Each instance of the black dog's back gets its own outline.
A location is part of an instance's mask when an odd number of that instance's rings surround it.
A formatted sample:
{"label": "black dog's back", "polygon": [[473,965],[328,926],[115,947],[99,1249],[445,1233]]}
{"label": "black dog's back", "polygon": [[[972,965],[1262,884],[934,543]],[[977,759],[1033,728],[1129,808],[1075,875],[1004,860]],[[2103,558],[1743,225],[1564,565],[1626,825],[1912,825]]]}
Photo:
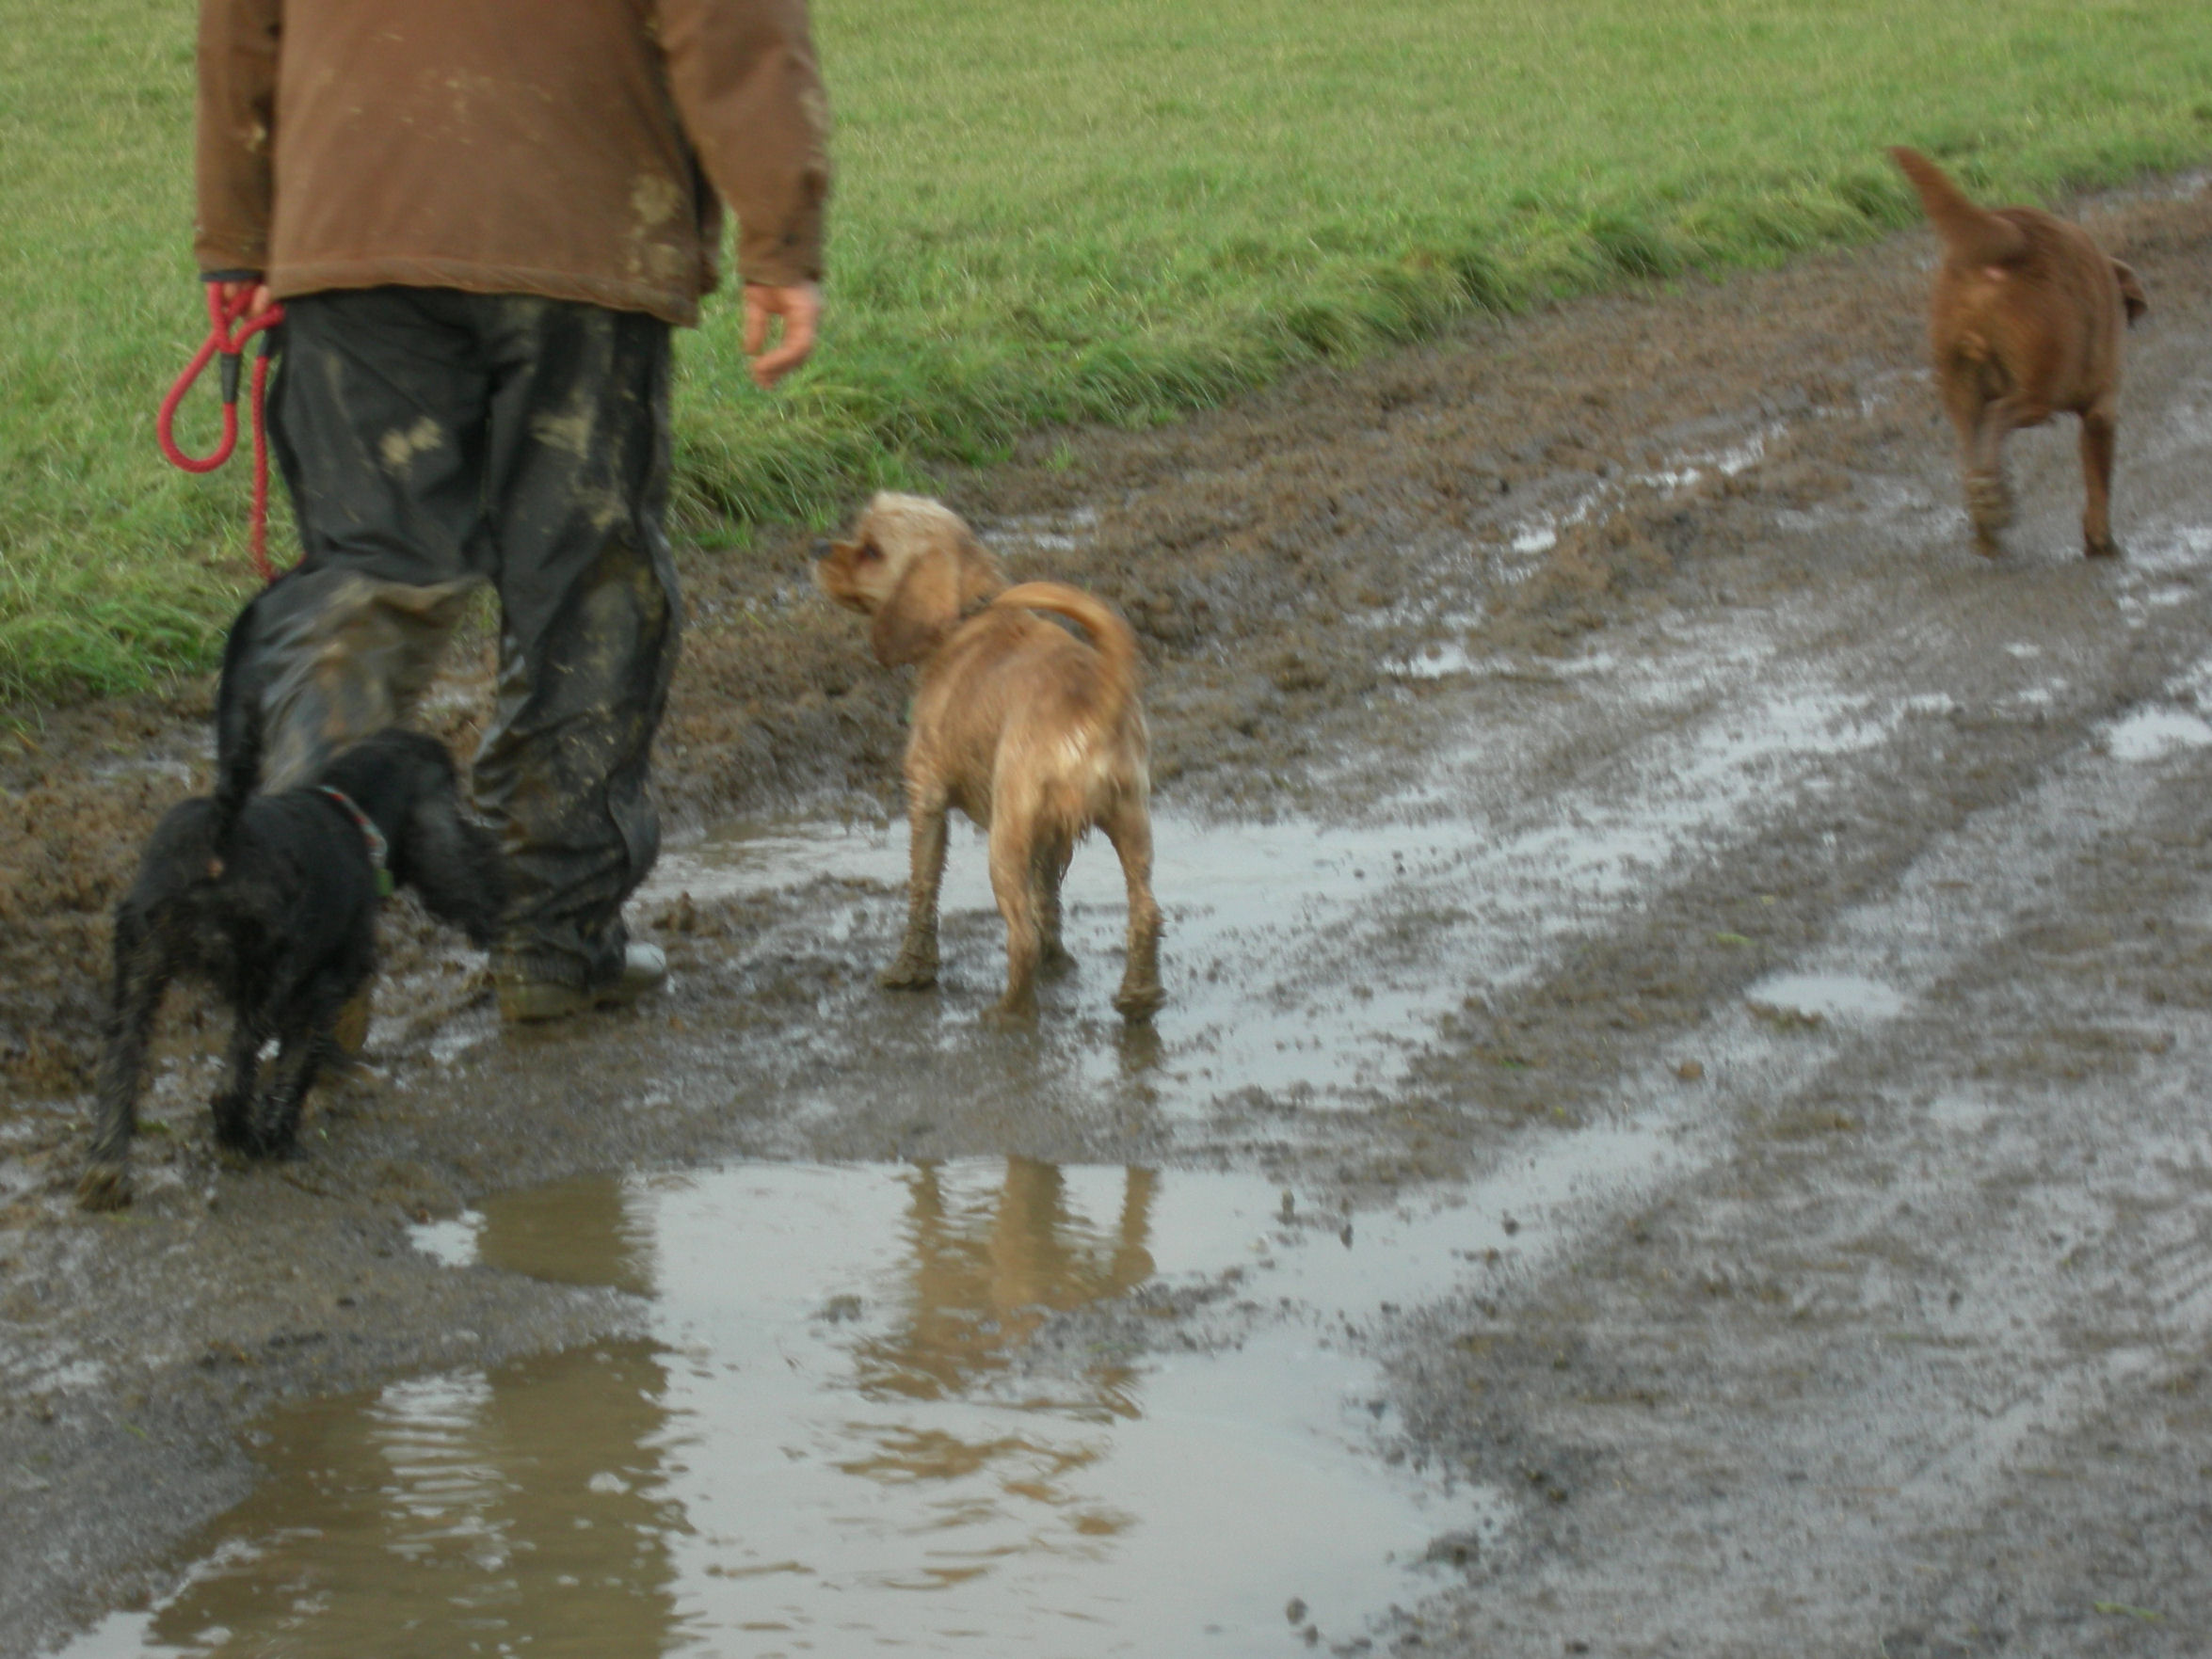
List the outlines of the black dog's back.
{"label": "black dog's back", "polygon": [[331,804],[306,790],[248,799],[238,809],[217,797],[192,798],[172,808],[155,827],[132,886],[118,904],[119,933],[127,916],[161,942],[170,972],[206,981],[235,1008],[263,1000],[269,980],[287,963],[297,967],[324,963],[372,928],[377,893],[373,866],[357,847],[361,835]]}

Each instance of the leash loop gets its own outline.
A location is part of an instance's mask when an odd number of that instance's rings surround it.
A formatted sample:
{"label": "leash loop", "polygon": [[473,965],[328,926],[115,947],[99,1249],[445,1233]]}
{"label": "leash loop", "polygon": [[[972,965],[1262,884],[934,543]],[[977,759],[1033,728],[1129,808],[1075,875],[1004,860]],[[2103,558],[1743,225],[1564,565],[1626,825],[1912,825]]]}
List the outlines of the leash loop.
{"label": "leash loop", "polygon": [[[161,454],[170,464],[189,473],[206,474],[223,466],[235,451],[239,429],[238,404],[245,347],[255,335],[261,336],[250,376],[250,415],[253,453],[253,475],[249,542],[254,566],[264,582],[275,579],[265,550],[268,487],[265,386],[274,338],[267,332],[284,318],[283,307],[273,304],[259,312],[251,312],[251,289],[248,284],[227,305],[216,283],[205,285],[210,332],[160,404],[154,428]],[[219,358],[220,436],[214,451],[197,457],[184,451],[174,437],[175,415],[184,399],[212,359]]]}

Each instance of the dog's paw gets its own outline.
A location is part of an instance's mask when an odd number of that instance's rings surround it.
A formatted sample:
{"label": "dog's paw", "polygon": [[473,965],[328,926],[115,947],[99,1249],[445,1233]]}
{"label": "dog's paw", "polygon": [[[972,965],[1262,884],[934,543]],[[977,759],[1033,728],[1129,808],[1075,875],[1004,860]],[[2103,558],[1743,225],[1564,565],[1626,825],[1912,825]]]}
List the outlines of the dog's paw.
{"label": "dog's paw", "polygon": [[300,1156],[296,1133],[288,1127],[257,1127],[247,1149],[257,1160],[274,1162],[289,1161]]}
{"label": "dog's paw", "polygon": [[879,973],[877,980],[879,986],[888,990],[920,991],[929,989],[937,983],[938,965],[934,958],[926,959],[904,955]]}
{"label": "dog's paw", "polygon": [[1117,1029],[1114,1041],[1121,1070],[1125,1077],[1136,1078],[1162,1066],[1166,1059],[1165,1045],[1156,1027],[1148,1020],[1125,1020]]}
{"label": "dog's paw", "polygon": [[2012,522],[2013,509],[2010,491],[2002,476],[1980,474],[1968,479],[1966,491],[1968,510],[1981,550],[1990,551],[1995,549],[1997,535]]}
{"label": "dog's paw", "polygon": [[126,1167],[120,1163],[93,1163],[86,1169],[77,1185],[76,1197],[80,1208],[94,1212],[120,1210],[131,1203],[132,1193]]}
{"label": "dog's paw", "polygon": [[2092,559],[2118,559],[2124,556],[2124,549],[2114,540],[2108,536],[2101,540],[2085,538],[2085,557]]}
{"label": "dog's paw", "polygon": [[1114,998],[1114,1007],[1124,1019],[1134,1022],[1146,1020],[1162,1007],[1165,1001],[1164,991],[1156,981],[1145,983],[1124,983]]}
{"label": "dog's paw", "polygon": [[1033,1030],[1037,1024],[1037,1005],[1034,995],[1020,999],[1002,997],[986,1010],[980,1017],[983,1024],[990,1028],[1006,1030]]}
{"label": "dog's paw", "polygon": [[210,1105],[214,1115],[215,1138],[218,1145],[227,1150],[240,1152],[258,1151],[257,1140],[250,1121],[249,1102],[243,1096],[235,1093],[223,1093],[211,1098]]}
{"label": "dog's paw", "polygon": [[241,1149],[260,1160],[283,1160],[297,1156],[297,1119],[289,1114],[271,1109],[265,1101],[248,1127],[246,1140]]}

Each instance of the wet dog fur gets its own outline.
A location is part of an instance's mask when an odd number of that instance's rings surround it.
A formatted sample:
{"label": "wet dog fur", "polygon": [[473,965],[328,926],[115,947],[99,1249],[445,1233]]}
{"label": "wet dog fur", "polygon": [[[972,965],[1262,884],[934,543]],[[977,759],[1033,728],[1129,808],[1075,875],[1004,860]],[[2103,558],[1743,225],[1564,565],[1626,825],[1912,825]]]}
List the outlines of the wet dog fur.
{"label": "wet dog fur", "polygon": [[[1114,1005],[1127,1020],[1146,1019],[1163,1000],[1157,965],[1161,914],[1150,888],[1148,734],[1139,699],[1136,643],[1126,622],[1093,596],[1056,582],[1029,582],[1009,588],[994,560],[959,518],[934,500],[878,493],[850,533],[816,565],[816,582],[829,598],[870,617],[872,648],[883,665],[920,664],[904,769],[912,838],[908,923],[900,955],[879,979],[887,988],[916,989],[934,984],[938,970],[938,907],[949,811],[955,806],[987,831],[990,882],[1007,931],[1007,987],[994,1013],[1015,1020],[1034,1015],[1036,976],[1071,965],[1061,940],[1060,885],[1076,844],[1093,826],[1104,832],[1121,862],[1129,901],[1126,969]],[[1036,614],[1039,611],[1073,621],[1089,641]]]}
{"label": "wet dog fur", "polygon": [[2108,256],[2080,227],[2030,208],[1985,209],[1974,203],[1927,157],[1900,146],[1889,154],[1917,190],[1945,251],[1931,300],[1931,346],[1943,403],[1960,436],[1969,513],[1979,552],[1995,558],[2012,512],[1999,453],[2006,435],[2065,411],[2078,416],[2087,497],[2082,530],[2089,557],[2115,557],[2121,550],[2110,533],[2109,503],[2124,330],[2149,309],[2134,271]]}
{"label": "wet dog fur", "polygon": [[[130,1201],[127,1163],[152,1028],[165,987],[179,975],[208,981],[234,1013],[226,1077],[212,1103],[218,1142],[253,1155],[283,1154],[293,1146],[305,1096],[332,1048],[336,1016],[373,974],[379,883],[368,837],[346,806],[324,791],[340,790],[382,835],[392,884],[412,887],[431,913],[462,928],[476,945],[488,946],[500,920],[507,886],[493,834],[461,816],[456,768],[443,745],[428,736],[392,728],[335,755],[313,787],[254,795],[261,755],[259,693],[245,672],[252,608],[232,628],[217,703],[217,784],[214,795],[183,801],[159,822],[115,914],[111,1008],[98,1082],[96,1133],[77,1194],[85,1208],[115,1208]],[[272,1036],[280,1045],[264,1080],[262,1050]]]}

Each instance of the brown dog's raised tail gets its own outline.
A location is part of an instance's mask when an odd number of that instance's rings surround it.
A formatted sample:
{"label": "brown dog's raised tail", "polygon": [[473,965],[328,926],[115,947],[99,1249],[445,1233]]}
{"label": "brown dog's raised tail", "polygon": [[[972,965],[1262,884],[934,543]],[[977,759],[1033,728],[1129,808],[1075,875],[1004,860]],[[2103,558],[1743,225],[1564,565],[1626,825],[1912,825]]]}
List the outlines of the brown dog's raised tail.
{"label": "brown dog's raised tail", "polygon": [[1009,588],[993,597],[991,606],[1042,611],[1068,618],[1083,630],[1105,664],[1105,694],[1093,717],[1099,730],[1113,730],[1137,691],[1138,656],[1134,633],[1117,614],[1092,595],[1068,585],[1049,582],[1029,582]]}
{"label": "brown dog's raised tail", "polygon": [[1964,263],[1980,265],[2002,264],[2021,258],[2028,250],[2028,237],[2020,227],[1999,214],[1974,203],[1927,157],[1910,148],[1895,147],[1888,153],[1919,192],[1925,213],[1953,258]]}
{"label": "brown dog's raised tail", "polygon": [[2111,263],[2115,278],[2120,286],[2126,321],[2130,327],[2149,311],[2147,298],[2135,271],[2123,262],[2114,259]]}

